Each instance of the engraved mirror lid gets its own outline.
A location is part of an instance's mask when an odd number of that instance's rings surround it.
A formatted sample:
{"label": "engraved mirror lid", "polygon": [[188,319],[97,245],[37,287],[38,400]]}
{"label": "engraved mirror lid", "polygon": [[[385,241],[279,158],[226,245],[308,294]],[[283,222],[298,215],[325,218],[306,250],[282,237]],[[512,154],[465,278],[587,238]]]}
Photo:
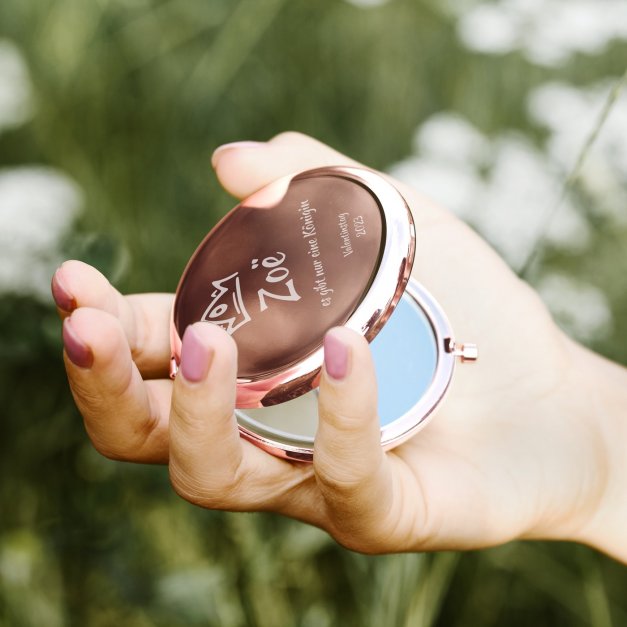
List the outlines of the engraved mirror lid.
{"label": "engraved mirror lid", "polygon": [[322,342],[327,329],[342,325],[354,329],[371,341],[385,324],[402,295],[410,275],[415,249],[415,231],[409,208],[400,193],[381,176],[365,168],[338,166],[309,170],[278,179],[241,202],[210,231],[188,262],[177,288],[171,323],[171,376],[175,376],[180,361],[181,339],[187,325],[201,320],[218,325],[234,337],[238,350],[237,408],[269,406],[295,398],[317,387],[323,356]]}

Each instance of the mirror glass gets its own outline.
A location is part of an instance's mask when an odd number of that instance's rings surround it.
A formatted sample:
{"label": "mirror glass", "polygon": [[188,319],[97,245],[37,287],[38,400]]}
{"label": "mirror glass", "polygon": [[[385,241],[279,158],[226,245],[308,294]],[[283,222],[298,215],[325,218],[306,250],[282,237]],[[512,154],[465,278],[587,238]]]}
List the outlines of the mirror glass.
{"label": "mirror glass", "polygon": [[[427,390],[434,376],[438,357],[435,335],[428,317],[416,301],[407,292],[402,298],[387,323],[370,345],[375,363],[378,386],[378,408],[381,426],[385,426],[407,413],[417,403]],[[316,390],[293,400],[267,408],[239,410],[235,411],[241,425],[263,436],[295,445],[311,446],[316,431],[318,419],[317,410],[318,391]]]}

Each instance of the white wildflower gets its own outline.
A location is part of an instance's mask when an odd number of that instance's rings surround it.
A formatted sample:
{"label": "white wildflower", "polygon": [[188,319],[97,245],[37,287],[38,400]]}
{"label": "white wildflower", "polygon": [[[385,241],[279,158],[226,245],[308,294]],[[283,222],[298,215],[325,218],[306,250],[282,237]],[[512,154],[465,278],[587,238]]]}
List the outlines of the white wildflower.
{"label": "white wildflower", "polygon": [[28,120],[32,114],[33,105],[31,83],[26,65],[18,49],[8,40],[0,39],[0,131],[18,126]]}
{"label": "white wildflower", "polygon": [[28,294],[49,301],[49,286],[52,273],[62,259],[60,248],[63,238],[67,235],[82,204],[81,192],[75,183],[65,175],[51,168],[34,167],[0,170],[0,293]]}
{"label": "white wildflower", "polygon": [[601,54],[613,40],[627,40],[627,3],[621,0],[513,0],[503,0],[495,3],[482,3],[468,10],[459,3],[458,36],[468,48],[489,54],[503,54],[519,50],[531,61],[540,65],[555,66],[564,63],[576,53]]}
{"label": "white wildflower", "polygon": [[[560,166],[564,174],[571,171],[582,147],[596,125],[613,83],[604,82],[587,88],[580,88],[562,83],[548,83],[537,88],[529,95],[528,106],[530,115],[534,121],[548,130],[550,134],[547,143],[547,151],[552,161]],[[627,94],[624,90],[613,106],[592,148],[586,156],[579,178],[579,182],[592,199],[592,209],[622,224],[627,222]]]}
{"label": "white wildflower", "polygon": [[468,122],[453,114],[440,114],[426,121],[417,133],[415,144],[417,154],[392,167],[392,174],[439,202],[470,223],[499,250],[513,267],[519,267],[526,261],[532,250],[542,240],[561,248],[580,249],[588,243],[589,227],[567,197],[553,215],[553,210],[560,198],[563,176],[545,155],[521,136],[510,133],[490,140]]}

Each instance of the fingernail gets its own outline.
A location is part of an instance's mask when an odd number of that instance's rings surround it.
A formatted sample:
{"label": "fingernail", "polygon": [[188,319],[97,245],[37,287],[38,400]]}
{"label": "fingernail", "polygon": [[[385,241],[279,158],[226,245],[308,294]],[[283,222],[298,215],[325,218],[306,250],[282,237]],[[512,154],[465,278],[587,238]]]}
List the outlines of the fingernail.
{"label": "fingernail", "polygon": [[345,378],[348,370],[348,347],[338,338],[332,332],[328,332],[324,339],[324,361],[326,373],[334,379],[341,380]]}
{"label": "fingernail", "polygon": [[83,368],[90,368],[93,364],[93,354],[90,348],[78,335],[74,329],[71,322],[71,318],[66,318],[63,323],[63,341],[66,353],[69,359],[76,365]]}
{"label": "fingernail", "polygon": [[77,306],[76,300],[70,293],[64,284],[61,275],[60,269],[58,269],[53,276],[51,283],[51,291],[55,302],[58,308],[66,312],[71,313]]}
{"label": "fingernail", "polygon": [[213,356],[213,349],[203,344],[193,327],[189,326],[185,331],[182,343],[181,356],[181,371],[185,379],[190,382],[194,383],[202,381],[207,376]]}
{"label": "fingernail", "polygon": [[211,159],[212,166],[215,168],[219,159],[220,155],[229,150],[241,148],[254,148],[266,146],[266,142],[246,141],[238,141],[240,142],[235,142],[224,144],[218,147],[213,153]]}

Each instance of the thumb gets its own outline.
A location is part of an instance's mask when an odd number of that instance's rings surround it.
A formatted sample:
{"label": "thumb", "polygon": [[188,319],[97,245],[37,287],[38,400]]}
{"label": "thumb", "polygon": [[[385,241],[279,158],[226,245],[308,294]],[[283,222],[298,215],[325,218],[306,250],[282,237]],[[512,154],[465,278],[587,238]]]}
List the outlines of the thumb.
{"label": "thumb", "polygon": [[342,542],[349,545],[372,536],[378,524],[390,510],[392,499],[391,474],[388,462],[382,448],[377,406],[377,392],[374,366],[367,341],[357,333],[347,328],[339,327],[328,332],[324,340],[325,361],[320,384],[319,409],[319,424],[314,447],[314,466],[318,483],[336,527],[334,535]]}
{"label": "thumb", "polygon": [[283,132],[267,142],[238,142],[220,146],[214,153],[212,161],[219,179],[224,188],[238,198],[244,198],[280,177],[302,170],[331,165],[359,165],[355,161],[314,139],[303,134],[295,132]]}

